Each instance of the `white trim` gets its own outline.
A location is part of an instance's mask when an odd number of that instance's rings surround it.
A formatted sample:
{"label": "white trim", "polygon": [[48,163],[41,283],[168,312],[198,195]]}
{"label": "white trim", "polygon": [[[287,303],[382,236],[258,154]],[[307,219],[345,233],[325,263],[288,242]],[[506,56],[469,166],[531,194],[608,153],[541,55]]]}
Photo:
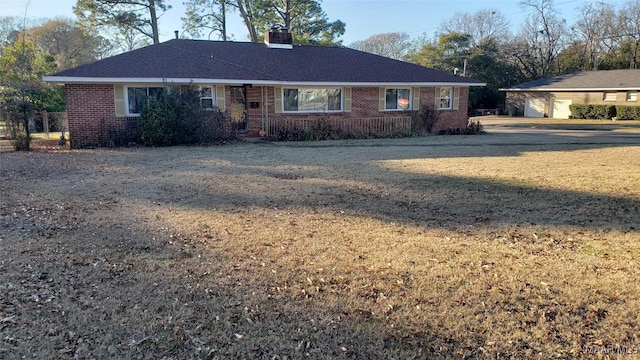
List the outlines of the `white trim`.
{"label": "white trim", "polygon": [[[304,86],[302,87],[295,87],[297,88],[289,87],[280,87],[282,102],[282,113],[293,114],[323,113],[345,113],[344,95],[345,91],[343,87],[323,87],[325,88],[318,87],[314,87]],[[285,97],[284,93],[286,89],[297,89],[295,90],[304,89],[336,89],[340,90],[340,110],[304,110],[306,111],[297,110],[293,111],[289,110],[285,110]]]}
{"label": "white trim", "polygon": [[[435,110],[453,110],[454,94],[454,87],[448,86],[442,86],[437,88],[440,95],[442,93],[442,89],[448,88],[449,90],[449,94],[448,98],[449,102],[449,106],[447,107],[441,107],[439,106],[441,105],[436,106]],[[443,98],[439,95],[434,99],[440,104]]]}
{"label": "white trim", "polygon": [[[207,85],[205,84],[201,85],[198,85],[199,96],[200,106],[203,109],[214,109],[216,106],[216,100],[217,96],[216,91],[216,85],[210,84]],[[212,96],[205,97],[207,96],[202,96],[202,89],[206,87],[210,89],[211,95]],[[203,99],[207,99],[211,100],[211,107],[204,107],[202,104]]]}
{"label": "white trim", "polygon": [[269,48],[282,49],[293,49],[293,45],[291,44],[285,44],[269,43],[269,42],[265,40],[264,42]]}
{"label": "white trim", "polygon": [[[410,111],[414,109],[413,106],[413,87],[401,86],[403,87],[385,87],[385,107],[384,111],[387,112],[395,112]],[[409,90],[409,105],[408,109],[400,109],[396,108],[394,109],[390,109],[386,108],[387,104],[386,103],[386,94],[388,90]]]}
{"label": "white trim", "polygon": [[139,117],[141,113],[130,113],[129,95],[128,92],[129,88],[146,88],[147,90],[147,96],[149,96],[149,88],[163,88],[156,85],[158,84],[143,86],[139,84],[132,84],[135,86],[124,86],[125,111],[126,117]]}
{"label": "white trim", "polygon": [[449,86],[453,87],[478,86],[486,86],[486,83],[474,83],[458,82],[454,83],[440,82],[321,82],[287,81],[259,80],[244,79],[236,80],[228,79],[176,78],[138,78],[86,77],[54,76],[43,76],[42,81],[63,84],[145,84],[149,83],[188,84],[209,84],[213,83],[218,84],[238,85],[247,84],[273,86],[305,86],[328,87],[391,87],[395,86],[406,87],[430,87]]}

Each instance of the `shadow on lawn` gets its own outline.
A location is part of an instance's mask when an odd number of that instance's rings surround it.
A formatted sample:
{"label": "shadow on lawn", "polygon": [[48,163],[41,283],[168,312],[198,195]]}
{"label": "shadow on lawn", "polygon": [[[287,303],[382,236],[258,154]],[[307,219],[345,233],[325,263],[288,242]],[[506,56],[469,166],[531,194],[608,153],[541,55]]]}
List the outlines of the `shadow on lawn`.
{"label": "shadow on lawn", "polygon": [[[434,322],[419,328],[390,328],[390,324],[346,303],[333,307],[298,294],[276,296],[270,272],[222,273],[243,259],[231,258],[222,251],[211,262],[210,273],[194,273],[206,261],[177,246],[150,239],[152,225],[136,222],[137,213],[120,223],[96,227],[90,239],[80,238],[74,229],[60,231],[61,237],[51,234],[33,243],[29,258],[19,263],[8,259],[2,270],[17,266],[29,270],[27,279],[7,278],[12,284],[26,283],[24,294],[15,288],[0,297],[7,304],[32,304],[19,314],[0,329],[0,335],[15,329],[22,316],[30,318],[32,340],[38,332],[48,334],[45,341],[53,353],[66,357],[177,357],[204,358],[218,355],[231,358],[270,358],[274,355],[319,358],[402,358],[457,357],[484,357],[478,348],[485,345],[485,334],[470,332],[458,335]],[[113,197],[176,208],[230,212],[246,208],[330,209],[397,223],[444,229],[454,232],[476,227],[514,226],[571,227],[598,230],[636,231],[639,199],[539,188],[455,176],[411,174],[396,170],[373,168],[369,162],[394,159],[449,158],[464,156],[516,156],[525,151],[552,151],[556,145],[515,146],[511,147],[478,145],[465,147],[476,152],[441,146],[390,154],[384,147],[355,152],[342,148],[314,149],[314,154],[297,155],[295,150],[277,147],[270,153],[240,146],[233,148],[236,153],[219,154],[215,148],[195,148],[182,159],[171,149],[113,152],[104,155],[108,170],[92,173],[93,163],[86,163],[84,169],[70,170],[57,180],[70,185],[40,196],[63,203],[65,198],[74,194],[73,186],[92,190],[87,197],[76,201],[94,204],[86,213],[99,217],[103,198]],[[119,172],[129,177],[118,195],[104,192],[100,184],[110,181],[110,175]],[[35,289],[53,290],[60,289],[49,302],[35,303],[29,299]],[[513,357],[541,357],[524,343],[513,345]],[[248,178],[251,188],[234,187],[235,174]],[[358,167],[344,168],[334,162],[335,157],[347,157]],[[585,144],[571,147],[577,151],[619,145]],[[129,322],[138,324],[140,317],[149,323],[143,329],[130,327]],[[39,247],[55,248],[47,260]],[[278,196],[262,183],[280,187]],[[84,184],[66,180],[70,175],[75,181],[86,176]],[[246,288],[247,281],[259,284],[260,288]],[[25,341],[20,335],[11,335],[14,342]],[[30,174],[26,169],[20,178],[27,181]],[[369,171],[365,180],[356,170]],[[48,354],[43,347],[29,350]],[[452,295],[443,294],[445,301],[452,301]],[[138,189],[150,189],[144,197]],[[162,162],[146,161],[161,156]],[[81,226],[69,219],[72,228]],[[184,181],[195,176],[199,181]]]}
{"label": "shadow on lawn", "polygon": [[[437,227],[455,231],[462,228],[503,225],[512,226],[532,225],[543,227],[580,227],[607,231],[615,229],[623,232],[637,230],[637,215],[640,211],[640,201],[636,199],[581,192],[548,189],[488,180],[454,176],[406,173],[401,171],[378,168],[368,169],[364,157],[373,162],[389,159],[382,150],[373,150],[354,156],[352,162],[363,162],[360,169],[375,173],[372,180],[362,180],[356,171],[347,173],[345,169],[331,164],[332,158],[321,160],[323,150],[310,163],[323,163],[321,169],[305,169],[307,158],[298,158],[294,155],[277,165],[295,168],[285,171],[270,168],[268,160],[264,165],[233,165],[235,171],[249,177],[254,187],[250,189],[211,182],[190,184],[187,198],[179,184],[190,174],[215,174],[221,170],[216,166],[197,160],[192,168],[183,175],[177,172],[174,177],[164,178],[153,185],[157,189],[153,200],[169,206],[184,206],[188,208],[227,210],[245,207],[283,207],[316,209],[321,208],[332,208],[336,211],[346,211],[386,221],[415,224],[432,228]],[[508,156],[526,151],[551,151],[556,149],[533,146],[514,149],[491,148],[477,156]],[[447,151],[440,150],[429,154],[415,151],[405,156],[394,156],[394,158],[448,157]],[[279,187],[288,188],[285,195],[275,195],[260,184],[273,182],[275,178]],[[592,149],[600,146],[578,145],[575,150]],[[362,185],[344,184],[351,180]]]}

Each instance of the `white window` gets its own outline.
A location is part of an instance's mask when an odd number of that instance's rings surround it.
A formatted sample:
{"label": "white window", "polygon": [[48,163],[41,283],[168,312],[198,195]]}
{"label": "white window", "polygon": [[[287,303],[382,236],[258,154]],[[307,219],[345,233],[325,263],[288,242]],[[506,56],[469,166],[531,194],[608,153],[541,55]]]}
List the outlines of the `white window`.
{"label": "white window", "polygon": [[411,109],[411,103],[410,99],[411,92],[409,88],[390,88],[385,90],[385,110],[392,110],[405,111]]}
{"label": "white window", "polygon": [[605,93],[604,91],[604,96],[603,100],[606,101],[611,101],[615,102],[617,99],[617,93],[613,91],[606,91]]}
{"label": "white window", "polygon": [[127,115],[139,115],[144,100],[149,96],[162,93],[165,89],[162,87],[127,87]]}
{"label": "white window", "polygon": [[453,101],[453,87],[441,87],[436,89],[436,101],[435,101],[437,109],[452,109]]}
{"label": "white window", "polygon": [[637,101],[637,92],[635,91],[628,91],[627,94],[626,101],[635,102]]}
{"label": "white window", "polygon": [[342,103],[342,88],[283,88],[283,112],[338,112],[343,110]]}
{"label": "white window", "polygon": [[205,109],[210,109],[214,107],[215,105],[215,98],[216,94],[215,91],[215,87],[211,86],[201,86],[199,89],[200,101],[201,107]]}

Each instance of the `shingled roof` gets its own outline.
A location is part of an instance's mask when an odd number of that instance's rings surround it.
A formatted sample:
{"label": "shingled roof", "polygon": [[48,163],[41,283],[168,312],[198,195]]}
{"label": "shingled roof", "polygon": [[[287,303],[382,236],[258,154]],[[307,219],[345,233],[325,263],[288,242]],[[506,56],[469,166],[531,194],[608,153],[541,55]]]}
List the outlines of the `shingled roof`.
{"label": "shingled roof", "polygon": [[578,91],[627,90],[636,90],[640,89],[640,70],[636,69],[629,69],[625,70],[611,70],[591,71],[567,74],[549,78],[545,78],[512,86],[509,88],[499,89],[502,91]]}
{"label": "shingled roof", "polygon": [[308,84],[361,85],[402,84],[419,86],[449,84],[454,85],[481,86],[485,84],[473,79],[343,47],[307,46],[295,46],[291,49],[271,48],[264,44],[243,42],[230,42],[174,39],[166,42],[149,46],[44,77],[45,81],[63,83],[137,83],[162,81],[173,82],[253,84]]}

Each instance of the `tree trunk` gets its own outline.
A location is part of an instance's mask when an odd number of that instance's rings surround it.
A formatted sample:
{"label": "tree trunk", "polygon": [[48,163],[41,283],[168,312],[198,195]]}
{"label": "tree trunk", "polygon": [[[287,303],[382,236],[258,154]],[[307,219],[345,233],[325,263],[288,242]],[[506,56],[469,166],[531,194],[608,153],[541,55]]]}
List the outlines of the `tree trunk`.
{"label": "tree trunk", "polygon": [[291,2],[290,0],[286,0],[286,6],[284,16],[285,27],[289,30],[287,31],[291,31]]}
{"label": "tree trunk", "polygon": [[159,41],[158,20],[156,12],[155,1],[156,0],[149,0],[149,7],[152,32],[153,43],[158,45]]}
{"label": "tree trunk", "polygon": [[238,8],[249,33],[251,42],[257,43],[258,41],[257,31],[255,27],[255,23],[253,21],[253,15],[250,2],[245,3],[245,0],[237,0]]}
{"label": "tree trunk", "polygon": [[223,41],[227,41],[227,37],[226,20],[226,0],[220,0],[221,8],[221,19],[222,37]]}

